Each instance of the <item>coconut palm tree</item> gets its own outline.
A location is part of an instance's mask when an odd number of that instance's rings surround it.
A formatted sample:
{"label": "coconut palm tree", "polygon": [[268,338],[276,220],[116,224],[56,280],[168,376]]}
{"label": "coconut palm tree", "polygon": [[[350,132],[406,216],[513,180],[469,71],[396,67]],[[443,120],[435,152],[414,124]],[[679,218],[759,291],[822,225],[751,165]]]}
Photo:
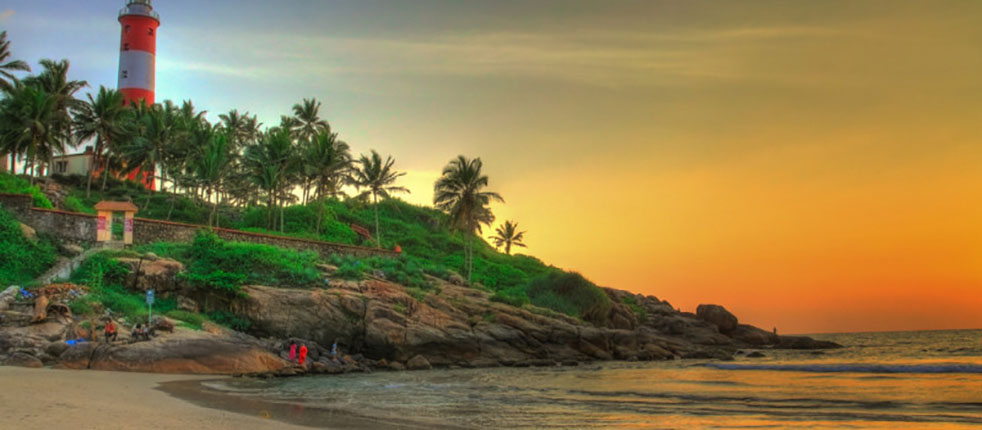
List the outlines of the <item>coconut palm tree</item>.
{"label": "coconut palm tree", "polygon": [[[246,146],[243,161],[243,167],[249,179],[265,193],[267,198],[267,224],[270,229],[275,228],[275,220],[273,216],[273,208],[277,207],[277,202],[285,198],[285,191],[290,176],[295,168],[296,157],[288,129],[275,129],[263,134],[257,142]],[[281,230],[283,216],[281,211]]]}
{"label": "coconut palm tree", "polygon": [[40,87],[55,98],[55,114],[50,125],[52,132],[56,134],[56,139],[52,141],[52,145],[47,146],[42,155],[42,160],[50,166],[54,155],[66,152],[66,146],[74,146],[71,131],[72,124],[71,111],[82,107],[85,102],[75,98],[75,93],[88,85],[86,81],[69,80],[68,75],[70,64],[68,60],[55,61],[48,59],[44,59],[40,61],[43,71],[38,75],[29,77],[23,80],[26,84]]}
{"label": "coconut palm tree", "polygon": [[473,237],[482,230],[481,225],[489,225],[495,219],[488,206],[491,201],[504,202],[503,198],[496,192],[483,191],[488,184],[488,177],[482,173],[483,164],[480,158],[468,159],[462,155],[448,163],[434,187],[434,205],[449,215],[450,228],[463,233],[465,238],[465,269],[470,283],[473,267]]}
{"label": "coconut palm tree", "polygon": [[14,86],[18,79],[10,72],[17,71],[30,71],[29,65],[25,62],[21,60],[9,60],[11,54],[9,50],[9,46],[10,42],[6,39],[7,32],[3,30],[0,34],[0,92],[8,93],[14,90]]}
{"label": "coconut palm tree", "polygon": [[245,143],[254,139],[257,135],[261,124],[257,122],[256,116],[250,116],[248,112],[241,114],[235,108],[227,113],[219,115],[221,125],[226,131],[229,140],[229,144],[233,151],[235,151],[242,147]]}
{"label": "coconut palm tree", "polygon": [[113,143],[123,139],[127,128],[123,94],[115,90],[100,86],[99,91],[95,97],[88,93],[88,102],[74,108],[74,135],[77,141],[94,140],[92,160],[89,165],[86,189],[86,198],[90,195],[92,178],[97,167],[101,168],[103,176],[109,173],[103,160],[104,154],[108,149],[113,147]]}
{"label": "coconut palm tree", "polygon": [[330,127],[327,121],[323,120],[319,117],[319,110],[322,104],[316,98],[308,99],[304,98],[301,104],[294,104],[293,109],[295,122],[291,125],[296,137],[303,142],[308,141],[321,132],[330,132]]}
{"label": "coconut palm tree", "polygon": [[57,98],[40,87],[19,82],[2,102],[0,106],[0,142],[3,146],[0,151],[24,156],[26,162],[24,166],[25,175],[30,165],[33,184],[35,180],[35,167],[40,156],[43,160],[61,142],[58,127]]}
{"label": "coconut palm tree", "polygon": [[393,168],[394,160],[388,155],[384,161],[376,151],[372,150],[370,155],[361,155],[356,166],[352,169],[350,182],[359,190],[366,188],[356,198],[366,201],[371,195],[375,217],[375,230],[377,246],[381,248],[382,239],[379,225],[378,206],[379,198],[386,199],[391,197],[391,193],[398,192],[411,193],[406,187],[392,185],[398,178],[405,175],[405,172],[398,172]]}
{"label": "coconut palm tree", "polygon": [[227,135],[223,133],[211,132],[207,143],[189,163],[196,179],[206,188],[206,200],[212,204],[208,222],[209,227],[213,226],[215,217],[220,201],[211,202],[211,197],[220,187],[225,178],[230,174],[233,160]]}
{"label": "coconut palm tree", "polygon": [[[160,163],[162,172],[166,170],[165,161],[178,132],[175,122],[174,111],[161,105],[155,105],[147,107],[137,107],[134,133],[131,139],[121,147],[121,155],[128,169],[133,172],[138,169],[145,175],[145,179],[152,183],[156,178],[156,168]],[[151,193],[147,193],[144,206],[149,204]]]}
{"label": "coconut palm tree", "polygon": [[511,221],[507,221],[496,229],[496,235],[491,238],[497,248],[504,246],[507,255],[510,255],[511,246],[526,247],[526,246],[523,242],[525,231],[518,232],[518,224]]}
{"label": "coconut palm tree", "polygon": [[323,198],[338,196],[341,192],[340,187],[351,166],[351,156],[348,144],[338,139],[337,134],[326,131],[320,131],[311,141],[307,147],[303,161],[306,178],[315,186],[316,197],[318,201],[318,216],[315,230],[319,233],[323,215]]}

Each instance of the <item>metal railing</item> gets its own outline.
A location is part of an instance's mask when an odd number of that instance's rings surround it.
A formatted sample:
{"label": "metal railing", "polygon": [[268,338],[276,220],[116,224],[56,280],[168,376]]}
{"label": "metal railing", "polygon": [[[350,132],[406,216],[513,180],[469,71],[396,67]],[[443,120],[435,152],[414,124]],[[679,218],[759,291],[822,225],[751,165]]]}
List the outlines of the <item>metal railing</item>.
{"label": "metal railing", "polygon": [[120,10],[119,17],[130,15],[148,16],[160,22],[159,14],[155,11],[154,12],[149,4],[149,1],[131,0],[128,5]]}

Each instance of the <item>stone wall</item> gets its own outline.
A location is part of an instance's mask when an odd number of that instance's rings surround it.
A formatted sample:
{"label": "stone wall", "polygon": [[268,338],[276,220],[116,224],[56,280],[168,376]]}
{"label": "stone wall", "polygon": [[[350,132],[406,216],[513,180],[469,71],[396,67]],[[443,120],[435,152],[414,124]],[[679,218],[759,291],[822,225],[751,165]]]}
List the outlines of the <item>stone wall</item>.
{"label": "stone wall", "polygon": [[[41,232],[49,233],[64,241],[74,243],[90,243],[95,241],[97,224],[95,215],[57,210],[33,208],[33,197],[25,195],[0,194],[0,207],[10,212],[22,222]],[[231,229],[213,228],[214,232],[224,240],[272,245],[291,249],[315,251],[322,256],[338,254],[362,257],[377,256],[397,256],[395,251],[288,237],[246,232]],[[178,242],[191,242],[198,230],[207,229],[205,226],[139,218],[134,218],[133,243],[137,245],[159,241]]]}

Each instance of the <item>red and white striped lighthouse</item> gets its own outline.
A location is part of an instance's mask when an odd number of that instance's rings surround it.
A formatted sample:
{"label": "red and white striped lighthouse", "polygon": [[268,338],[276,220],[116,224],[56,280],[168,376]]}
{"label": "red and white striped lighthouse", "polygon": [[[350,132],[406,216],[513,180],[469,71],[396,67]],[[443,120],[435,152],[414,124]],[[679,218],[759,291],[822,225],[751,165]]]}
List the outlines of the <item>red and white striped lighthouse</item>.
{"label": "red and white striped lighthouse", "polygon": [[[134,104],[144,102],[149,106],[155,103],[155,66],[157,30],[160,24],[159,15],[154,11],[150,0],[128,0],[126,6],[120,10],[118,20],[122,27],[121,38],[118,83],[118,89],[123,95],[125,104]],[[129,180],[139,180],[146,189],[155,190],[152,167],[150,171],[137,169],[126,175]]]}
{"label": "red and white striped lighthouse", "polygon": [[138,103],[142,99],[149,105],[154,103],[155,83],[155,63],[157,30],[160,24],[159,15],[154,11],[150,0],[128,0],[127,5],[120,11],[118,19],[122,27],[119,65],[118,90],[123,93],[126,103]]}

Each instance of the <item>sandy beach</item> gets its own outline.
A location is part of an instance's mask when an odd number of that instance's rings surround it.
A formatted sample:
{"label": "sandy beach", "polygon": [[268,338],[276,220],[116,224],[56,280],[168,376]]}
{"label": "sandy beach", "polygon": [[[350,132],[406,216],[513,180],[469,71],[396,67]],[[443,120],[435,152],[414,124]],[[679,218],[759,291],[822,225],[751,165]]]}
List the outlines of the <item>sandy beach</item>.
{"label": "sandy beach", "polygon": [[18,368],[0,366],[0,429],[55,428],[91,429],[96,430],[123,429],[189,430],[206,428],[211,429],[298,429],[307,428],[288,425],[278,421],[197,406],[156,389],[162,383],[171,381],[207,379],[195,376]]}

